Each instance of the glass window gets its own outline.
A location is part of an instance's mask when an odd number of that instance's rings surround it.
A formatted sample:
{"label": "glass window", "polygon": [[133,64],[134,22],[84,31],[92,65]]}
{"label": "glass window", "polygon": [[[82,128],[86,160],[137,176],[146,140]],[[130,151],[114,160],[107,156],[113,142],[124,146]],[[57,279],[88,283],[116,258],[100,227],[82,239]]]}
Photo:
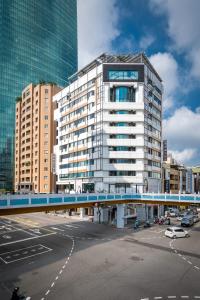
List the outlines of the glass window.
{"label": "glass window", "polygon": [[120,87],[111,88],[110,91],[110,101],[113,102],[134,102],[135,100],[135,89],[133,87],[119,86]]}
{"label": "glass window", "polygon": [[109,171],[109,176],[136,176],[136,172],[134,171]]}
{"label": "glass window", "polygon": [[110,159],[109,162],[111,164],[117,164],[115,163],[119,164],[117,163],[122,164],[135,164],[136,162],[136,160],[134,159]]}
{"label": "glass window", "polygon": [[135,71],[131,70],[127,71],[123,70],[124,71],[118,70],[114,71],[110,70],[111,71],[108,71],[109,80],[138,80],[138,71]]}

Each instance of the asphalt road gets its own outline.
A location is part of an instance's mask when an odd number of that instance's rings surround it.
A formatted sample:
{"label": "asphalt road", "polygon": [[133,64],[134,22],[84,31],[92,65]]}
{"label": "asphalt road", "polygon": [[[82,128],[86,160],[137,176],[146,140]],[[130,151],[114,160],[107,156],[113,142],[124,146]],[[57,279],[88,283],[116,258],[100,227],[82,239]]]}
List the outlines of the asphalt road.
{"label": "asphalt road", "polygon": [[62,300],[66,299],[75,300],[100,300],[131,299],[135,300],[166,299],[200,299],[200,224],[195,225],[191,230],[189,238],[173,240],[164,237],[165,226],[156,225],[148,229],[140,229],[135,231],[131,228],[120,230],[110,226],[95,224],[84,221],[77,221],[40,213],[0,218],[0,300],[9,300],[14,287],[19,285],[21,294],[32,300]]}

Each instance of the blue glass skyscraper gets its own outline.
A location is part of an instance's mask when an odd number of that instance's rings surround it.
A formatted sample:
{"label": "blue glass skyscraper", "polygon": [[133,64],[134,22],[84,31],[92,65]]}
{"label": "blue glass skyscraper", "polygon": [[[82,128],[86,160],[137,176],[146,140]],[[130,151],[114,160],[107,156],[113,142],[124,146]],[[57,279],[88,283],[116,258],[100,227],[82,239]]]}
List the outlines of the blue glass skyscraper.
{"label": "blue glass skyscraper", "polygon": [[0,189],[12,189],[13,183],[14,168],[13,161],[13,149],[15,118],[15,103],[16,97],[21,95],[22,89],[31,82],[36,83],[43,81],[53,82],[64,87],[67,83],[67,78],[77,71],[77,5],[76,0],[0,0]]}

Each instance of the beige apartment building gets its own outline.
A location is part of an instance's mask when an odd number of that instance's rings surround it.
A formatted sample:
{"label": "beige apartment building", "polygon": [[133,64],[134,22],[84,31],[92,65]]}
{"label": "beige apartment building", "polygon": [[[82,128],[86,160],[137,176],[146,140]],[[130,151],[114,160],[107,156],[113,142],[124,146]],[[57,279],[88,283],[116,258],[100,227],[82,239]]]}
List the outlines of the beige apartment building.
{"label": "beige apartment building", "polygon": [[15,137],[15,182],[14,184],[15,192],[25,192],[46,193],[55,192],[55,177],[53,174],[53,167],[52,163],[53,159],[53,146],[55,143],[56,134],[55,130],[54,115],[55,103],[52,102],[52,97],[61,90],[54,83],[44,83],[36,85],[30,84],[22,91],[22,96],[16,99],[16,114]]}

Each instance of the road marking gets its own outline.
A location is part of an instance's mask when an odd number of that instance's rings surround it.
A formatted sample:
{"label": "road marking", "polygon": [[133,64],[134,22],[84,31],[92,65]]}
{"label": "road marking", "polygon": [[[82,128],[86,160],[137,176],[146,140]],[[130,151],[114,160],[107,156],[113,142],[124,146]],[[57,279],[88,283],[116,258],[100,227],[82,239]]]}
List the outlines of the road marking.
{"label": "road marking", "polygon": [[51,229],[60,231],[64,232],[64,230],[56,227],[51,227]]}
{"label": "road marking", "polygon": [[[186,259],[188,258],[184,257],[181,253],[177,253],[179,252],[174,248],[173,247],[172,243],[175,241],[171,241],[169,244],[171,248],[172,250],[173,248],[174,253],[175,253],[185,261],[189,264],[193,266],[196,270],[200,270],[200,267],[196,266],[194,266],[192,262]],[[181,296],[183,299],[185,297],[186,298],[190,296]]]}
{"label": "road marking", "polygon": [[[64,268],[65,270],[66,265],[72,254],[74,247],[75,242],[74,241],[73,237],[71,237],[67,235],[65,235],[61,233],[58,234],[64,236],[65,236],[69,238],[70,238],[71,242],[72,240],[72,245],[70,253],[67,258],[67,259],[62,267],[59,272],[60,276],[62,274],[63,270]],[[58,274],[55,278],[55,281],[58,280],[59,276]],[[51,285],[51,288],[54,288],[52,287],[56,284],[55,283],[54,281]],[[47,295],[48,295],[48,291],[49,293],[51,289],[50,289],[44,294]]]}
{"label": "road marking", "polygon": [[[21,218],[22,217],[18,217],[10,218],[6,217],[6,221],[10,221],[10,222],[7,222],[10,224],[12,220],[12,222],[15,222],[20,223],[30,227],[38,227],[36,226],[40,224],[39,223],[29,220]],[[25,222],[23,221],[24,219],[25,221]]]}
{"label": "road marking", "polygon": [[10,239],[13,238],[9,235],[3,235],[2,237],[6,239]]}
{"label": "road marking", "polygon": [[162,297],[158,296],[160,297],[154,297],[154,299],[162,299]]}
{"label": "road marking", "polygon": [[78,229],[80,226],[79,227],[74,225],[65,224],[63,225],[70,228],[74,228]]}
{"label": "road marking", "polygon": [[[49,248],[40,244],[39,245],[35,245],[24,248],[18,249],[19,250],[14,250],[9,252],[1,253],[0,255],[0,259],[3,260],[4,263],[9,264],[13,262],[14,262],[28,258],[38,255],[46,253],[50,251],[51,251],[53,250]],[[15,252],[18,252],[22,250],[31,248],[36,247],[38,247],[39,246],[47,250],[41,252],[26,256],[16,259],[8,261],[4,260],[1,256],[7,254]],[[17,253],[12,255],[14,256],[12,257],[16,257],[20,255],[20,253]],[[31,250],[29,251],[33,251],[33,249]],[[35,249],[34,249],[34,251],[37,251]]]}
{"label": "road marking", "polygon": [[190,296],[181,296],[181,298],[186,299],[190,298],[188,297]]}
{"label": "road marking", "polygon": [[[30,235],[35,236],[37,236],[35,234],[31,233],[28,231],[26,231],[26,230],[19,227],[13,226],[14,225],[9,225],[12,226],[14,229],[19,230],[20,230]],[[3,223],[1,220],[0,223],[4,224],[6,223]]]}
{"label": "road marking", "polygon": [[36,236],[28,238],[22,239],[15,241],[5,243],[1,244],[0,243],[0,247],[7,245],[13,244],[29,240],[40,238],[54,234],[56,234],[56,232],[53,232],[39,236]]}
{"label": "road marking", "polygon": [[177,297],[175,296],[168,296],[169,299],[175,299]]}

